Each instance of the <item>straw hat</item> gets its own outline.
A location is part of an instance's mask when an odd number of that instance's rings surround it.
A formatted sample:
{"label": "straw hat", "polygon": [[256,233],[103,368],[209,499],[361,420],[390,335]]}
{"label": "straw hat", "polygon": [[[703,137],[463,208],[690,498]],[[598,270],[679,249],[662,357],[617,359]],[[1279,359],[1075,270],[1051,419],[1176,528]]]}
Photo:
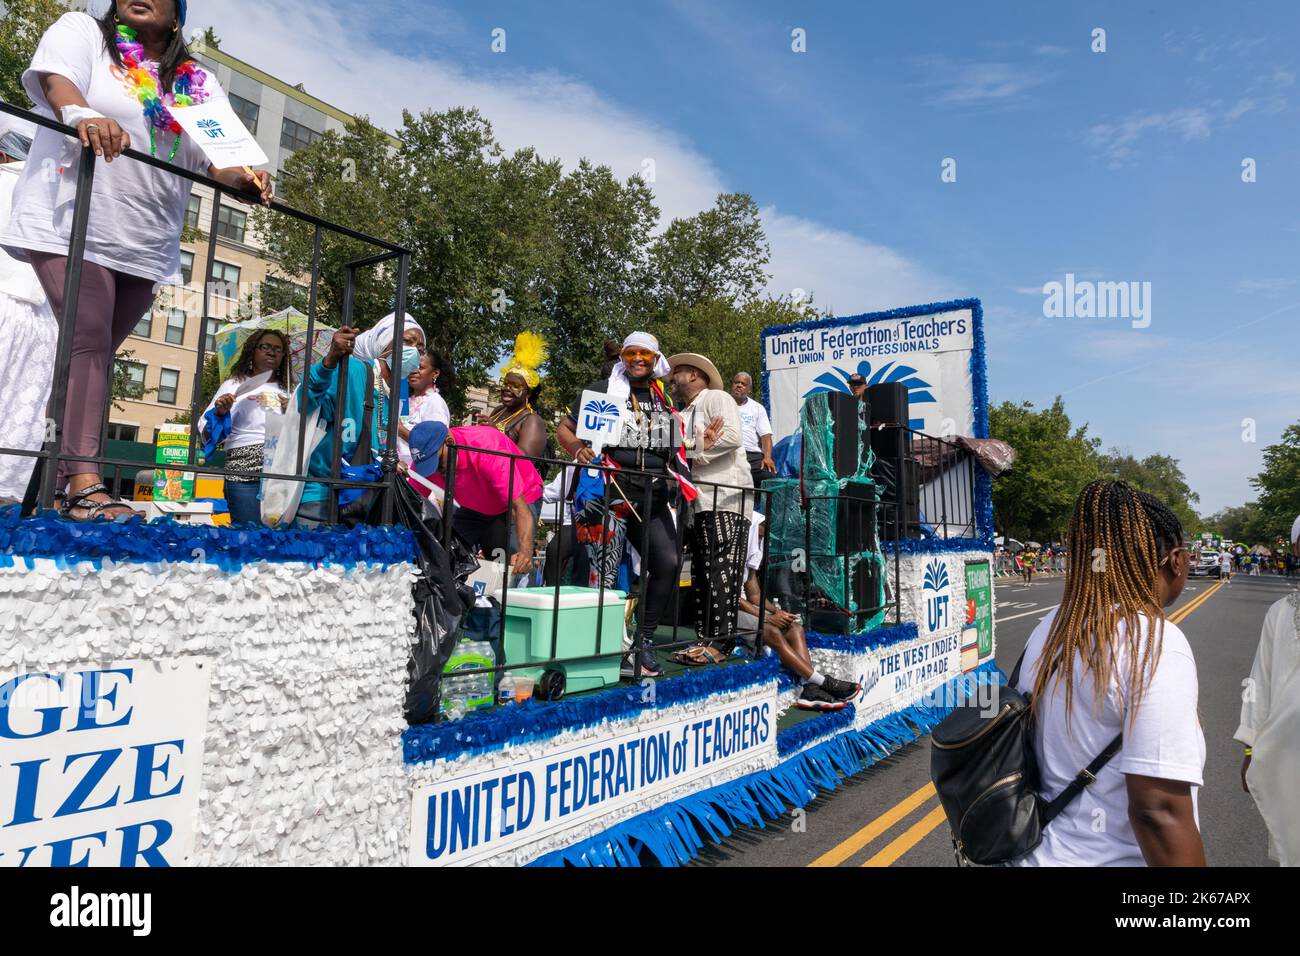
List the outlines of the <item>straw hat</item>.
{"label": "straw hat", "polygon": [[700,370],[707,376],[709,389],[725,390],[724,380],[713,362],[705,356],[694,353],[679,353],[668,359],[671,370],[675,371],[679,365],[690,366]]}

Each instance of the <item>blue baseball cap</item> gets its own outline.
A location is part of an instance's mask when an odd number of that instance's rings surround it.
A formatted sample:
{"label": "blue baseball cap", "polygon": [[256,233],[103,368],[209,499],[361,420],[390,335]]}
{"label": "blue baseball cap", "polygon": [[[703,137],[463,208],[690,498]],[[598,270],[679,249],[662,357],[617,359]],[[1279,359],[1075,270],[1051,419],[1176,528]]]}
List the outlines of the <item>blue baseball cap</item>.
{"label": "blue baseball cap", "polygon": [[177,5],[179,21],[182,26],[185,24],[187,12],[187,0],[177,0]]}
{"label": "blue baseball cap", "polygon": [[439,468],[439,454],[449,434],[448,426],[441,422],[434,421],[420,423],[411,430],[408,444],[411,450],[413,470],[422,477],[430,478]]}

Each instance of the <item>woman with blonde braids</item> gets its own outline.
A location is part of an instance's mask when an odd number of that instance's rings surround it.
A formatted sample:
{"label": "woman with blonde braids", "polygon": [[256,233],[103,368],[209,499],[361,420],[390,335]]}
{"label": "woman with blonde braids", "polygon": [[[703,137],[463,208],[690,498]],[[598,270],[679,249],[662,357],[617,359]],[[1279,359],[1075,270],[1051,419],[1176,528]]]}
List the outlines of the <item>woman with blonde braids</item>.
{"label": "woman with blonde braids", "polygon": [[1186,637],[1163,613],[1183,591],[1190,562],[1179,521],[1166,505],[1122,482],[1102,480],[1091,483],[1079,496],[1070,524],[1068,550],[1072,555],[1061,606],[1035,629],[1027,644],[1018,690],[1031,693],[1036,715],[1036,750],[1043,796],[1052,800],[1121,732],[1124,744],[1091,785],[1045,829],[1041,845],[1018,864],[1028,866],[1204,866],[1205,858],[1197,820],[1196,792],[1202,781],[1206,745],[1197,714],[1198,683],[1195,662]]}

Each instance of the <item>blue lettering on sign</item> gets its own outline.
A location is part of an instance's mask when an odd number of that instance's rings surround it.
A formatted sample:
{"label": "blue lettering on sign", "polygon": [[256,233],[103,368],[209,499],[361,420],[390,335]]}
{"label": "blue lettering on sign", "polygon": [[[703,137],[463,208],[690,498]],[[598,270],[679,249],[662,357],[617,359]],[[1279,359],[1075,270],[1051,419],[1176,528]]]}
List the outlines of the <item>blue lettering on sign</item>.
{"label": "blue lettering on sign", "polygon": [[621,420],[621,413],[619,407],[612,402],[605,400],[591,400],[583,408],[583,419],[584,427],[594,432],[613,432]]}
{"label": "blue lettering on sign", "polygon": [[[0,830],[43,822],[37,806],[56,806],[49,819],[63,818],[181,794],[185,779],[171,758],[183,754],[184,740],[168,740],[119,748],[90,749],[64,756],[61,765],[45,757],[0,764],[0,781],[6,782],[0,805],[12,805],[12,816],[0,820]],[[75,672],[81,680],[76,704],[14,708],[15,696],[25,684],[25,693],[56,692],[62,697],[70,674],[21,673],[0,686],[0,739],[24,740],[51,737],[58,732],[84,732],[127,727],[135,710],[120,699],[120,692],[133,683],[133,671],[127,667]],[[162,850],[175,831],[167,820],[152,820],[107,831],[97,831],[18,849],[19,866],[26,866],[39,848],[48,852],[49,866],[88,866],[93,849],[107,847],[110,831],[122,836],[118,866],[168,866]],[[130,782],[130,799],[124,799],[123,787],[110,785],[122,772]],[[122,710],[122,714],[101,713],[101,702],[111,711]],[[7,773],[10,766],[16,771],[16,781]]]}
{"label": "blue lettering on sign", "polygon": [[197,127],[205,132],[210,139],[220,138],[224,138],[225,134],[219,122],[213,119],[198,120]]}
{"label": "blue lettering on sign", "polygon": [[928,564],[925,571],[923,583],[923,592],[926,603],[927,626],[929,631],[933,632],[947,626],[949,621],[949,603],[950,597],[947,593],[950,583],[946,565],[941,559],[933,559]]}
{"label": "blue lettering on sign", "polygon": [[[426,816],[424,840],[425,857],[431,861],[448,861],[471,850],[511,836],[519,837],[537,822],[558,822],[694,770],[730,758],[770,742],[771,703],[765,701],[682,725],[677,732],[667,728],[560,756],[545,763],[453,785],[425,797]],[[537,813],[536,796],[542,796],[541,812]]]}

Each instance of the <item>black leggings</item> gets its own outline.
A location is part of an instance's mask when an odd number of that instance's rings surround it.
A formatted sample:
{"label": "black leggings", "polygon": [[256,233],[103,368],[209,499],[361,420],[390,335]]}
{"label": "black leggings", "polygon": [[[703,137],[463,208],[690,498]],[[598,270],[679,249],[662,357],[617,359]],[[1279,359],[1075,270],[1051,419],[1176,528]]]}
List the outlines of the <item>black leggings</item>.
{"label": "black leggings", "polygon": [[[648,518],[644,522],[630,515],[626,520],[626,544],[636,548],[641,558],[641,573],[644,579],[644,589],[639,609],[640,631],[647,645],[653,645],[653,636],[665,614],[671,608],[677,588],[678,563],[677,530],[667,503],[653,505]],[[616,586],[621,553],[604,552],[600,544],[590,544],[593,568],[604,568],[604,586],[609,589]],[[607,520],[610,525],[621,520],[611,515]],[[639,592],[635,587],[630,597],[636,597]]]}

